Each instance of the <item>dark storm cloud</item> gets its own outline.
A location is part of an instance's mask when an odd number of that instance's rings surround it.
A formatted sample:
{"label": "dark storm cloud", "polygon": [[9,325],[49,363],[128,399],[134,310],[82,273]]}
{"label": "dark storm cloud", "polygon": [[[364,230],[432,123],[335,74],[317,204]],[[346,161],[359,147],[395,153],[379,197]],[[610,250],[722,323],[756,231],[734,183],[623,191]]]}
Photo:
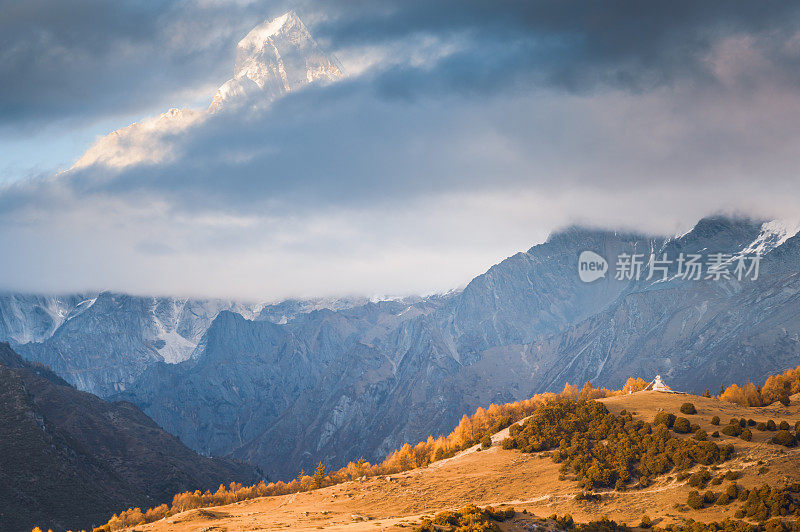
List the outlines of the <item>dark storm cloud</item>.
{"label": "dark storm cloud", "polygon": [[[403,202],[421,194],[441,194],[454,189],[494,188],[519,181],[520,169],[515,161],[504,162],[491,143],[497,129],[518,128],[523,137],[533,133],[506,117],[512,108],[484,101],[478,109],[470,97],[430,98],[410,104],[405,98],[387,97],[384,91],[397,72],[393,71],[321,87],[313,87],[285,96],[268,108],[258,111],[233,109],[209,116],[204,123],[164,140],[174,145],[174,157],[165,162],[112,169],[101,164],[71,171],[53,180],[39,182],[44,190],[52,184],[79,197],[108,196],[134,198],[154,195],[166,198],[177,208],[194,212],[219,209],[248,214],[268,207],[272,213],[298,212],[323,206],[360,207],[369,202]],[[7,201],[0,193],[0,208],[27,204],[19,198]],[[47,197],[40,189],[31,193],[31,199]],[[20,195],[32,190],[30,184],[19,187]]]}
{"label": "dark storm cloud", "polygon": [[[744,186],[757,195],[767,184],[800,187],[795,170],[800,164],[800,154],[794,148],[800,137],[795,125],[800,115],[800,97],[775,92],[768,84],[758,96],[722,95],[716,90],[661,91],[655,94],[629,95],[620,91],[598,95],[564,95],[550,90],[489,98],[455,93],[446,97],[386,98],[381,88],[387,83],[383,74],[289,94],[269,108],[258,112],[232,110],[210,116],[205,122],[167,140],[173,147],[173,158],[161,163],[133,165],[120,170],[98,165],[68,172],[30,192],[29,204],[67,191],[79,198],[117,197],[136,203],[140,197],[164,198],[176,209],[187,213],[214,210],[244,214],[302,215],[322,207],[356,209],[377,205],[393,206],[450,193],[495,193],[526,187],[549,192],[600,186],[609,192],[651,188],[666,184],[688,191],[702,180],[709,188],[708,205],[715,205],[714,187]],[[11,199],[9,206],[26,202]]]}
{"label": "dark storm cloud", "polygon": [[[502,254],[531,246],[530,236],[573,221],[666,232],[712,211],[731,209],[762,216],[800,216],[800,129],[798,8],[789,3],[699,2],[511,2],[371,0],[291,3],[323,45],[363,68],[339,82],[291,93],[260,110],[225,108],[176,133],[153,132],[129,139],[132,153],[166,153],[164,159],[117,168],[99,164],[0,187],[0,249],[10,249],[16,260],[2,263],[0,278],[9,288],[37,289],[44,280],[52,290],[95,288],[195,294],[297,294],[318,291],[442,288],[467,279]],[[126,109],[164,111],[183,91],[230,76],[235,44],[254,24],[285,9],[287,4],[207,1],[172,4],[131,3],[115,13],[86,3],[72,16],[39,17],[46,5],[12,19],[19,22],[0,50],[0,120],[6,125],[34,127],[54,120],[87,121]],[[36,85],[50,74],[59,83]]]}
{"label": "dark storm cloud", "polygon": [[295,6],[322,42],[335,50],[383,45],[395,48],[398,55],[424,37],[436,39],[443,45],[455,43],[457,50],[421,69],[396,67],[384,75],[378,88],[385,97],[411,98],[424,91],[486,92],[517,89],[535,84],[584,91],[606,86],[643,90],[687,78],[695,82],[713,81],[704,58],[712,45],[725,35],[770,33],[758,43],[787,70],[786,76],[796,83],[797,55],[780,47],[800,21],[800,6],[792,2],[694,1],[660,2],[622,1],[601,2],[450,0],[431,1],[403,0],[264,2],[119,1],[0,0],[0,128],[4,133],[70,119],[75,123],[169,107],[190,89],[223,81],[230,73],[236,41],[255,23]]}
{"label": "dark storm cloud", "polygon": [[[469,44],[463,55],[472,54],[472,58],[461,57],[439,72],[450,86],[473,88],[476,72],[481,82],[481,70],[462,68],[477,66],[503,74],[495,78],[498,82],[479,84],[478,88],[504,87],[508,77],[520,76],[573,90],[590,90],[602,83],[641,90],[687,77],[705,81],[709,79],[705,57],[713,44],[727,35],[770,33],[763,46],[787,67],[798,67],[796,51],[787,51],[781,47],[794,33],[800,21],[800,5],[791,2],[705,1],[644,2],[635,0],[594,2],[566,2],[557,0],[492,2],[475,0],[370,0],[337,4],[338,16],[318,25],[317,33],[338,46],[399,42],[426,35],[448,38],[462,35]],[[397,83],[397,91],[409,90]]]}
{"label": "dark storm cloud", "polygon": [[63,127],[74,127],[106,117],[145,112],[180,103],[174,100],[199,85],[218,82],[230,75],[234,54],[233,44],[251,27],[270,14],[267,10],[245,6],[214,4],[199,6],[192,1],[82,0],[0,0],[0,134],[24,134],[41,126],[71,120]]}
{"label": "dark storm cloud", "polygon": [[[294,199],[322,198],[327,202],[356,203],[363,200],[519,184],[549,186],[544,169],[558,171],[561,182],[586,178],[581,171],[565,172],[576,161],[609,161],[591,172],[608,184],[630,183],[650,163],[669,169],[650,172],[675,180],[738,158],[749,149],[773,156],[778,164],[795,158],[775,154],[793,134],[766,131],[757,137],[726,122],[723,116],[737,112],[740,98],[750,98],[749,81],[763,94],[793,83],[800,51],[795,29],[799,9],[786,2],[526,2],[371,0],[330,3],[308,1],[294,5],[314,22],[311,29],[335,49],[389,47],[391,59],[349,80],[292,94],[261,113],[220,113],[174,138],[175,156],[165,163],[136,165],[120,171],[98,165],[0,194],[7,210],[27,202],[9,199],[24,193],[44,201],[54,190],[78,195],[162,193],[180,205],[243,208]],[[67,8],[36,1],[4,5],[5,42],[0,69],[23,72],[3,85],[2,109],[8,119],[35,123],[48,108],[53,116],[102,114],[112,105],[131,106],[162,83],[174,91],[201,78],[198,63],[218,61],[265,11],[280,12],[287,4],[186,3],[128,3],[109,6],[96,0],[81,0]],[[654,153],[645,162],[639,138],[613,145],[605,135],[635,128],[639,136],[658,133],[637,115],[624,119],[603,116],[602,106],[537,105],[545,93],[588,96],[614,92],[644,96],[661,90],[670,91],[641,105],[643,112],[680,125],[680,138],[663,143],[681,155]],[[88,82],[65,61],[56,61],[55,50],[75,58],[82,69],[100,69],[84,98],[74,97]],[[726,39],[745,39],[745,46],[730,53],[716,50]],[[62,84],[31,83],[23,82],[50,73],[54,79],[66,78]],[[758,109],[758,116],[780,113],[780,101]],[[425,40],[433,39],[422,60],[410,60]],[[626,155],[641,161],[635,170],[625,171]],[[702,125],[688,122],[708,109],[709,117]],[[231,40],[224,45],[212,46],[203,39]],[[622,114],[630,102],[620,101],[616,114]],[[785,121],[764,119],[774,129]],[[776,139],[769,147],[758,146],[766,138]],[[718,92],[714,84],[733,84]],[[534,163],[538,172],[525,172]]]}

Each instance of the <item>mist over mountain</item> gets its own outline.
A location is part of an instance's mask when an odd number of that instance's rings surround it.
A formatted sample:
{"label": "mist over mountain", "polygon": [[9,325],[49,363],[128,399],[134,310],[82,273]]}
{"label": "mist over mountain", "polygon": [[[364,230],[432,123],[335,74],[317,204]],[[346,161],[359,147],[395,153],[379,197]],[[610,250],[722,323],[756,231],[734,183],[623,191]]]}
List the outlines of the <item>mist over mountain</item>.
{"label": "mist over mountain", "polygon": [[[74,143],[59,170],[18,173],[0,192],[0,247],[14,250],[15,260],[0,265],[2,287],[18,293],[114,292],[264,300],[355,293],[424,293],[464,284],[500,256],[542,240],[550,229],[578,222],[652,234],[674,234],[708,212],[746,212],[754,216],[793,217],[797,211],[797,80],[793,78],[795,7],[781,7],[784,17],[740,7],[748,16],[717,6],[682,5],[680,17],[649,5],[608,10],[579,6],[509,4],[502,9],[473,5],[380,2],[359,8],[331,3],[221,5],[205,2],[153,12],[143,3],[130,16],[91,26],[73,5],[65,34],[27,8],[28,17],[5,27],[23,50],[36,50],[48,57],[81,42],[74,58],[95,58],[87,70],[71,69],[54,57],[47,63],[53,75],[30,78],[31,72],[44,73],[37,62],[15,54],[0,63],[15,101],[50,94],[71,109],[106,109],[112,101],[149,102],[121,115],[98,114],[89,135]],[[59,151],[43,130],[39,142],[0,140],[9,156],[37,161]],[[45,118],[36,106],[8,103],[6,117],[27,108],[30,122]],[[82,93],[54,92],[42,78],[88,89]],[[38,21],[60,47],[36,39]],[[632,47],[629,53],[610,44],[618,41]],[[605,23],[588,27],[583,22],[597,17]],[[628,32],[644,22],[652,31]],[[114,79],[96,79],[110,68]],[[100,33],[100,41],[76,38]],[[682,43],[667,53],[665,43]]]}

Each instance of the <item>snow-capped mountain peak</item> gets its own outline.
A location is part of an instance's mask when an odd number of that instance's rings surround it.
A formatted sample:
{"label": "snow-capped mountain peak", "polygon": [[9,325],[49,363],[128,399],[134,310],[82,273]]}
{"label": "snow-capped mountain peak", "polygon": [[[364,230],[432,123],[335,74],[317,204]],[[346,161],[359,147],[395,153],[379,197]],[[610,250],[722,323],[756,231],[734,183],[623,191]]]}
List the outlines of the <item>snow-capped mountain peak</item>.
{"label": "snow-capped mountain peak", "polygon": [[290,11],[272,20],[265,21],[254,28],[237,44],[238,49],[263,49],[268,39],[286,28],[289,24],[299,24],[304,30],[305,27],[297,16],[294,11]]}
{"label": "snow-capped mountain peak", "polygon": [[[209,109],[212,113],[232,104],[251,103],[268,103],[287,93],[314,82],[333,82],[343,77],[342,69],[336,59],[322,51],[304,24],[295,12],[291,11],[279,17],[266,21],[252,29],[238,44],[234,77],[224,83],[216,93]],[[255,96],[261,97],[254,101]]]}
{"label": "snow-capped mountain peak", "polygon": [[207,110],[185,109],[172,109],[156,117],[146,118],[102,137],[72,166],[74,170],[98,164],[110,167],[121,168],[142,163],[156,163],[171,159],[180,143],[180,133],[203,122],[213,114],[223,109],[233,109],[246,104],[255,107],[266,107],[283,95],[313,83],[328,83],[343,78],[343,70],[335,57],[324,52],[295,12],[290,11],[274,19],[266,21],[252,29],[237,45],[237,54],[233,77],[220,86]]}

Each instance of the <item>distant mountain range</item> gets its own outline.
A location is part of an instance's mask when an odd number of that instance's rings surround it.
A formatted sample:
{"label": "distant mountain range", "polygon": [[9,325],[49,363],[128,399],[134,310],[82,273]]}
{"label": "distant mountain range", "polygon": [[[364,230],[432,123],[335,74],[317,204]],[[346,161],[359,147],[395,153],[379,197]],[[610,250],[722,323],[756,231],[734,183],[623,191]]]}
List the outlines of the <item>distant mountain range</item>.
{"label": "distant mountain range", "polygon": [[[687,234],[670,238],[573,227],[553,234],[546,242],[502,261],[458,291],[429,297],[379,301],[360,300],[294,301],[268,305],[136,297],[107,293],[90,298],[5,295],[0,301],[0,329],[25,357],[48,364],[67,380],[106,397],[130,400],[191,448],[208,455],[230,455],[258,464],[271,479],[290,477],[322,460],[332,467],[362,456],[374,461],[399,445],[450,431],[463,414],[490,403],[520,399],[541,391],[558,390],[566,383],[620,387],[628,377],[661,374],[672,387],[697,392],[732,382],[757,381],[800,363],[800,238],[792,225],[714,216],[702,220]],[[614,258],[628,254],[684,255],[724,253],[730,259],[762,252],[758,278],[686,280],[677,275],[676,264],[649,279],[646,264],[640,279],[616,279]],[[589,249],[610,261],[606,277],[587,284],[578,277],[578,256]]]}
{"label": "distant mountain range", "polygon": [[173,494],[182,490],[215,489],[221,483],[255,481],[260,477],[252,467],[229,460],[199,456],[160,428],[133,404],[122,402],[108,403],[90,394],[76,390],[47,368],[24,361],[6,344],[0,343],[0,529],[7,531],[30,531],[35,525],[59,530],[89,528],[106,522],[113,513],[131,506],[149,507],[170,502]]}

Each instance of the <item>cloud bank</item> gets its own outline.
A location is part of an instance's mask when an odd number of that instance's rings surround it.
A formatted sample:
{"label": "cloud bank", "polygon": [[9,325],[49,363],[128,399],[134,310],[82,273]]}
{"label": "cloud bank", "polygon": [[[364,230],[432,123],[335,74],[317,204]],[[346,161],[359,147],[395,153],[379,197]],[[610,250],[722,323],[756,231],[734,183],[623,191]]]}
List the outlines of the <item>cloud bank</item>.
{"label": "cloud bank", "polygon": [[[0,266],[5,289],[58,291],[98,288],[137,292],[269,298],[303,295],[425,292],[458,286],[503,257],[542,241],[550,230],[574,222],[660,233],[681,232],[706,213],[725,211],[768,217],[800,217],[798,60],[800,56],[799,8],[784,3],[680,2],[662,6],[636,2],[609,2],[582,6],[561,2],[373,2],[293,3],[322,45],[338,55],[351,75],[343,81],[292,93],[266,108],[221,112],[178,134],[150,139],[170,152],[160,162],[115,169],[97,165],[13,184],[0,191],[0,245],[14,258]],[[2,92],[13,103],[0,110],[5,125],[94,120],[116,106],[152,106],[203,86],[232,62],[234,44],[265,13],[290,4],[198,2],[160,5],[154,8],[81,4],[89,13],[98,8],[109,23],[82,32],[84,19],[41,18],[44,7],[27,12],[29,24],[48,29],[68,51],[83,50],[82,65],[61,95],[47,88],[25,91],[53,68],[39,41],[19,30],[2,49],[29,51],[27,62],[10,53],[0,54],[0,73],[18,75]],[[126,46],[139,52],[169,41],[179,43],[159,57],[140,52],[134,62],[118,62]],[[211,29],[174,36],[175,21]],[[74,101],[70,91],[97,86],[97,96]],[[173,62],[180,65],[180,76],[163,78]]]}

